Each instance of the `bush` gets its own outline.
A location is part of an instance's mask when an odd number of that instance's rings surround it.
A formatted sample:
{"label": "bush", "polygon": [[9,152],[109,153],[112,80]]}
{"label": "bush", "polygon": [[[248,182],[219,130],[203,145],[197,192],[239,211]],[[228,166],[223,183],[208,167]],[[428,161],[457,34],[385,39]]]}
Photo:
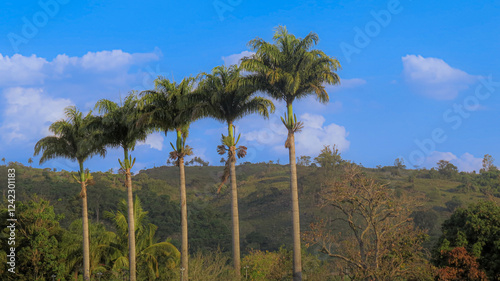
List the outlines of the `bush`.
{"label": "bush", "polygon": [[[248,280],[259,281],[270,281],[291,280],[293,273],[293,252],[282,247],[276,252],[252,250],[249,255],[245,256],[242,262],[242,275],[244,281],[248,275]],[[307,253],[305,247],[302,251],[302,274],[304,280],[313,281],[324,281],[333,280],[330,263],[319,260],[316,256]]]}
{"label": "bush", "polygon": [[224,253],[223,254],[219,248],[218,250],[211,252],[206,253],[198,252],[193,256],[189,260],[189,279],[195,281],[214,281],[212,280],[228,281],[237,280],[236,274],[235,274],[233,269],[229,263],[230,257]]}

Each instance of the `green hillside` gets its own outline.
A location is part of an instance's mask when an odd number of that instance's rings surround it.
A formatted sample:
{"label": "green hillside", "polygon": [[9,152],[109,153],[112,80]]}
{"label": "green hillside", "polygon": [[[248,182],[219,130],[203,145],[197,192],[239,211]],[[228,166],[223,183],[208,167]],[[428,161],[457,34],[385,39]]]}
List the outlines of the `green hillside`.
{"label": "green hillside", "polygon": [[[237,166],[242,247],[245,252],[249,249],[276,250],[282,245],[291,245],[291,220],[289,186],[289,166],[267,163],[243,164]],[[396,192],[424,198],[423,205],[416,212],[420,217],[415,217],[416,224],[428,228],[431,239],[426,245],[430,248],[440,234],[440,224],[450,216],[454,208],[487,199],[498,194],[498,178],[493,178],[484,183],[485,175],[468,173],[458,173],[450,177],[443,176],[437,170],[409,170],[392,167],[384,167],[376,169],[363,168],[364,173],[386,184]],[[193,252],[199,249],[213,249],[219,246],[225,251],[230,251],[230,195],[224,185],[219,195],[217,191],[223,167],[217,166],[187,166],[186,171],[186,182],[188,197],[190,249]],[[160,239],[172,238],[174,245],[178,245],[180,234],[180,212],[178,200],[178,167],[164,166],[141,171],[133,177],[135,193],[141,200],[151,222],[159,227],[157,233]],[[81,215],[81,201],[78,196],[80,188],[73,178],[70,172],[27,167],[17,163],[11,163],[9,167],[15,167],[17,178],[17,200],[27,200],[35,194],[50,201],[54,206],[56,214],[64,214],[61,225],[66,227]],[[103,221],[110,229],[112,224],[103,217],[104,211],[114,211],[119,201],[125,197],[124,175],[107,172],[95,172],[94,177],[95,184],[88,187],[89,216],[92,221]],[[299,193],[301,216],[301,230],[307,230],[310,223],[331,214],[331,210],[325,210],[318,207],[319,193],[326,173],[338,173],[339,171],[326,171],[320,167],[298,166]],[[6,178],[7,166],[0,166],[0,178]]]}

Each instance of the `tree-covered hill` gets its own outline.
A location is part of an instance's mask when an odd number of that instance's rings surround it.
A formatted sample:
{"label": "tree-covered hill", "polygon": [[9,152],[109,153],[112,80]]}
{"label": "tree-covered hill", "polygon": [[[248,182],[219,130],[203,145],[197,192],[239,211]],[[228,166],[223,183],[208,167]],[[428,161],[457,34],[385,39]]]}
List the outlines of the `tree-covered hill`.
{"label": "tree-covered hill", "polygon": [[[416,225],[429,230],[431,238],[426,244],[430,249],[441,233],[440,225],[458,207],[490,198],[497,198],[500,193],[498,171],[475,173],[459,173],[447,174],[437,169],[408,170],[400,167],[363,168],[364,173],[388,185],[395,193],[424,198],[423,205],[414,211],[413,217]],[[289,193],[289,166],[270,163],[244,163],[236,167],[239,178],[239,202],[241,226],[242,248],[244,252],[251,248],[266,250],[276,250],[282,245],[290,245],[291,219]],[[186,185],[188,200],[190,247],[191,252],[201,249],[214,249],[220,246],[223,251],[229,251],[231,242],[230,225],[230,195],[226,185],[217,193],[224,167],[217,166],[187,166],[186,171]],[[161,241],[171,237],[174,245],[178,246],[180,234],[180,211],[178,199],[178,166],[164,166],[140,171],[133,177],[135,193],[141,200],[151,222],[159,227],[157,233]],[[49,201],[54,207],[55,213],[64,217],[61,221],[61,227],[67,227],[80,216],[81,206],[79,195],[79,186],[73,178],[71,172],[46,169],[31,168],[18,163],[0,166],[0,178],[6,178],[7,167],[16,168],[17,196],[16,200],[21,201],[27,200],[35,194]],[[119,202],[126,196],[123,175],[109,172],[94,172],[94,184],[88,187],[89,218],[95,222],[102,221],[112,230],[112,224],[102,215],[107,211],[114,211]],[[301,229],[307,230],[311,222],[324,217],[327,210],[318,208],[319,196],[325,178],[340,172],[339,166],[329,169],[311,166],[298,166],[298,176],[301,217]]]}

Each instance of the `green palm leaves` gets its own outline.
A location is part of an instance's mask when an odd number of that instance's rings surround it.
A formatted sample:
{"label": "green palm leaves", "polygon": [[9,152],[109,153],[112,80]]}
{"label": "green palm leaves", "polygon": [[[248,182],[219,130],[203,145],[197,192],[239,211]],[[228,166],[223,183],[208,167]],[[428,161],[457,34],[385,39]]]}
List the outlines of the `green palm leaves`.
{"label": "green palm leaves", "polygon": [[[159,242],[155,237],[157,226],[147,222],[146,216],[148,212],[143,210],[140,200],[136,197],[134,201],[134,213],[137,261],[138,266],[144,271],[138,276],[150,280],[160,277],[160,271],[171,270],[179,263],[180,253],[169,241]],[[106,212],[105,216],[111,219],[117,231],[118,236],[114,243],[111,244],[115,251],[113,254],[113,271],[118,272],[129,267],[128,248],[128,220],[126,214],[128,210],[126,201],[122,200],[119,204],[117,212]]]}
{"label": "green palm leaves", "polygon": [[194,89],[195,79],[191,77],[185,78],[179,83],[167,79],[160,76],[155,82],[155,89],[147,91],[141,93],[143,104],[144,117],[143,120],[148,123],[150,128],[159,131],[163,131],[166,135],[169,130],[175,130],[177,137],[175,145],[170,143],[173,150],[170,154],[170,158],[176,161],[177,166],[179,159],[192,154],[192,149],[186,145],[186,140],[189,134],[189,125],[193,119],[192,111],[193,103],[190,97]]}
{"label": "green palm leaves", "polygon": [[335,58],[327,56],[323,51],[310,49],[320,41],[316,33],[310,33],[304,38],[297,38],[292,34],[288,33],[287,28],[279,25],[273,38],[274,43],[269,43],[259,38],[251,40],[248,45],[257,52],[253,56],[243,58],[241,67],[252,73],[244,80],[245,84],[249,84],[268,94],[275,99],[285,101],[287,105],[287,113],[285,117],[287,129],[293,127],[297,122],[292,110],[292,104],[294,100],[303,98],[311,94],[315,95],[320,102],[325,103],[329,101],[329,96],[325,89],[325,84],[337,84],[341,82],[335,71],[340,67],[340,63]]}
{"label": "green palm leaves", "polygon": [[135,146],[138,141],[142,141],[146,139],[148,132],[140,123],[141,117],[139,109],[140,102],[135,93],[132,92],[119,104],[106,99],[102,99],[97,102],[95,106],[99,113],[104,115],[101,117],[104,131],[107,133],[104,135],[106,144],[111,147],[118,147],[127,148],[127,150],[134,150]]}
{"label": "green palm leaves", "polygon": [[106,151],[99,138],[100,131],[95,129],[95,124],[97,121],[90,111],[84,118],[82,113],[76,107],[72,106],[65,109],[66,120],[58,121],[50,125],[49,130],[55,135],[43,138],[36,143],[33,155],[37,155],[41,152],[43,152],[40,160],[40,164],[52,159],[59,158],[59,157],[83,162],[95,155],[105,156]]}

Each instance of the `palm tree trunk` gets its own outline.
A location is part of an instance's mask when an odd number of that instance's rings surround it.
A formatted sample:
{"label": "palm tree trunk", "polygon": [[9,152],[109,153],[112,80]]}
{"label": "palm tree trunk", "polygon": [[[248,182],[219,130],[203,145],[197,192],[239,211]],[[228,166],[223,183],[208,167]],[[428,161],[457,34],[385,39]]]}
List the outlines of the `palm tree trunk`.
{"label": "palm tree trunk", "polygon": [[[82,193],[81,191],[82,203],[82,217],[83,239],[83,270],[84,280],[90,280],[90,258],[89,237],[88,214],[87,197],[86,186],[85,181],[83,175],[81,178],[81,185]],[[83,173],[83,169],[81,172]]]}
{"label": "palm tree trunk", "polygon": [[293,240],[293,281],[298,281],[302,280],[301,254],[300,231],[300,221],[299,204],[298,195],[297,172],[296,168],[295,147],[294,133],[290,128],[288,133],[289,143],[289,150],[290,172],[291,177],[290,182],[291,191],[292,207]]}
{"label": "palm tree trunk", "polygon": [[[236,178],[235,163],[235,159],[230,159],[230,172],[231,182],[232,202],[231,206],[232,210],[232,227],[233,259],[234,269],[237,276],[240,276],[240,240],[239,225],[238,202],[237,187]],[[233,145],[233,153],[235,153]]]}
{"label": "palm tree trunk", "polygon": [[185,179],[184,162],[184,158],[180,156],[179,160],[180,178],[180,194],[181,216],[181,281],[185,281],[189,280],[188,277],[188,234],[187,215],[186,194]]}
{"label": "palm tree trunk", "polygon": [[130,281],[136,281],[136,258],[135,235],[135,229],[134,206],[132,189],[132,185],[130,168],[127,168],[126,173],[127,194],[128,204],[128,211],[129,245],[129,269]]}
{"label": "palm tree trunk", "polygon": [[129,159],[128,150],[124,147],[124,161],[126,169],[125,173],[126,181],[127,194],[128,208],[128,223],[129,261],[129,281],[136,281],[136,262],[135,227],[134,204],[133,199],[132,184],[130,168],[131,170],[131,164]]}

